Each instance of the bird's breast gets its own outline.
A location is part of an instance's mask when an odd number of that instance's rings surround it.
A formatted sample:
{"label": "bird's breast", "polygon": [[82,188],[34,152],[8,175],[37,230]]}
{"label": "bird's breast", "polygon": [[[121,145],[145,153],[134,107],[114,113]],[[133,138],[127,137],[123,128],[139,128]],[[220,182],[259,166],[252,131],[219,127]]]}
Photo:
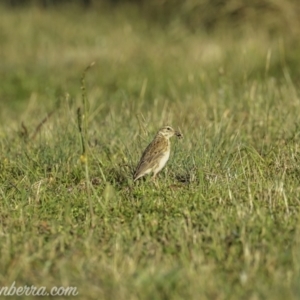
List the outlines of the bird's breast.
{"label": "bird's breast", "polygon": [[160,170],[164,167],[168,160],[170,155],[170,151],[169,150],[165,152],[158,163],[158,165],[157,169]]}

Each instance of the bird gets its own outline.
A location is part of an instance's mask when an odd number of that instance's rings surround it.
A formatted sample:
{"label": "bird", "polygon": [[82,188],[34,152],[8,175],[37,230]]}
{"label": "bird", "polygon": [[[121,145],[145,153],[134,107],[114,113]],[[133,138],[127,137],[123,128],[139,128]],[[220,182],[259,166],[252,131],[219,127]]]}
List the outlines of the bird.
{"label": "bird", "polygon": [[138,164],[133,178],[134,182],[140,178],[150,173],[154,173],[152,178],[155,182],[156,175],[160,172],[167,162],[169,158],[170,154],[170,138],[174,135],[181,139],[183,136],[179,131],[175,131],[171,126],[162,126],[157,133],[152,141],[147,147],[144,151]]}

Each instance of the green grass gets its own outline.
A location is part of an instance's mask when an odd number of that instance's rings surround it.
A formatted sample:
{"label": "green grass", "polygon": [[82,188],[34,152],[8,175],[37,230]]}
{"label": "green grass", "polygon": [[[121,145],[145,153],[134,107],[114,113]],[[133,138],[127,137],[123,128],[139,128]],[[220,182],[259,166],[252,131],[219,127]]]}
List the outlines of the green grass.
{"label": "green grass", "polygon": [[[174,22],[162,28],[157,24],[141,19],[134,9],[116,10],[110,13],[99,11],[21,9],[13,11],[1,8],[0,125],[0,287],[9,286],[15,281],[17,286],[74,286],[78,287],[79,299],[300,299],[300,233],[299,210],[300,201],[299,132],[299,70],[294,66],[300,63],[299,44],[279,35],[271,38],[263,29],[259,32],[246,31],[238,38],[229,30],[223,29],[209,35],[203,32],[192,33],[181,24]],[[170,124],[184,133],[184,140],[172,140],[172,154],[167,166],[160,174],[158,189],[147,179],[132,183],[132,173],[142,151],[162,124]],[[84,115],[83,127],[87,164],[81,159],[82,149],[77,117],[78,106]],[[86,111],[82,100],[81,79],[83,71],[92,62],[96,63],[85,75]]]}

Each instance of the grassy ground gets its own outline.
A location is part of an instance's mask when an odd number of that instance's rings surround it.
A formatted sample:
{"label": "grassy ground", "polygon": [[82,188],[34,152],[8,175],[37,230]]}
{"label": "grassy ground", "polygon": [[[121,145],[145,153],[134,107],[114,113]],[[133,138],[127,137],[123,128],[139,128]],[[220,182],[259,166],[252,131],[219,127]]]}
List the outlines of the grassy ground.
{"label": "grassy ground", "polygon": [[[105,12],[91,12],[26,9],[11,11],[1,8],[0,123],[0,286],[9,286],[15,281],[17,286],[32,285],[39,286],[77,286],[80,299],[300,299],[300,289],[299,154],[299,71],[296,66],[300,63],[299,47],[280,35],[270,37],[263,29],[259,31],[247,30],[237,36],[232,31],[219,30],[209,35],[202,32],[192,33],[176,21],[164,27],[144,21],[134,9]],[[173,140],[171,160],[159,177],[159,189],[148,180],[132,184],[132,173],[142,151],[162,124],[169,124],[183,132],[184,140]],[[87,150],[83,160],[77,113],[78,106],[84,115],[83,134]],[[86,91],[82,90],[81,74],[92,61],[96,63],[85,75]],[[82,94],[88,98],[83,102]]]}

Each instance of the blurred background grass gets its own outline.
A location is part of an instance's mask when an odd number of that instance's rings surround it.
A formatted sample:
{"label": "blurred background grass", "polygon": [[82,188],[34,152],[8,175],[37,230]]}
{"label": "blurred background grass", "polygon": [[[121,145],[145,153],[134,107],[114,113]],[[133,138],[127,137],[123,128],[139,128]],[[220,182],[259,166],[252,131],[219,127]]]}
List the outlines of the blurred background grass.
{"label": "blurred background grass", "polygon": [[[213,85],[209,89],[219,87],[215,78],[221,79],[229,76],[232,84],[240,85],[245,80],[263,77],[267,74],[279,79],[287,75],[299,81],[299,69],[297,65],[299,61],[299,6],[297,1],[252,1],[248,4],[243,1],[204,1],[179,1],[173,0],[157,1],[62,1],[46,0],[24,1],[12,0],[2,2],[1,34],[0,38],[2,60],[0,78],[3,83],[0,88],[0,98],[16,108],[25,99],[29,99],[33,92],[56,97],[66,91],[72,93],[77,85],[80,72],[84,66],[95,60],[98,64],[97,73],[89,82],[95,89],[95,79],[104,96],[113,95],[114,99],[132,88],[131,95],[139,96],[143,84],[152,87],[145,89],[145,97],[150,101],[160,94],[169,98],[180,97],[171,87],[194,81],[201,85],[201,77],[214,78],[205,83]],[[179,79],[173,75],[179,72],[182,74]]]}
{"label": "blurred background grass", "polygon": [[104,7],[118,8],[130,5],[136,7],[141,14],[145,17],[163,24],[180,21],[193,31],[204,30],[210,31],[225,26],[233,28],[249,27],[266,30],[271,34],[281,32],[296,35],[299,30],[299,8],[298,1],[294,0],[285,1],[277,0],[267,0],[246,2],[239,0],[231,0],[227,1],[221,0],[189,0],[185,1],[175,0],[155,0],[151,1],[141,0],[104,0],[100,1],[92,0],[61,0],[5,0],[6,5],[12,7],[34,5],[46,9],[50,7],[59,6],[67,4],[79,5],[83,8],[90,9],[100,9]]}

